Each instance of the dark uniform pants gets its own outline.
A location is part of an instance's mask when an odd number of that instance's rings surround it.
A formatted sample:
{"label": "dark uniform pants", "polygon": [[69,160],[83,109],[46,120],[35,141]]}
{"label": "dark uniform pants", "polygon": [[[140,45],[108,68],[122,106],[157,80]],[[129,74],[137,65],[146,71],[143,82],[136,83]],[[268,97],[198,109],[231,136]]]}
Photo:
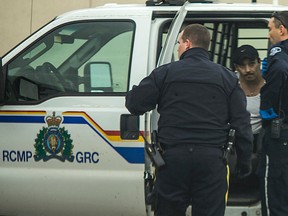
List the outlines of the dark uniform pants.
{"label": "dark uniform pants", "polygon": [[193,145],[181,145],[176,147],[166,149],[163,155],[166,165],[158,170],[156,178],[156,201],[155,216],[185,216],[186,210],[189,205],[192,204],[192,216],[223,216],[225,212],[226,202],[226,195],[228,186],[227,181],[227,169],[226,165],[223,161],[223,153],[221,149],[209,147],[205,147]]}
{"label": "dark uniform pants", "polygon": [[261,191],[261,196],[262,216],[288,216],[288,129],[281,130],[281,134],[280,139],[272,139],[270,135],[270,130],[266,128],[266,130],[263,142],[263,152],[260,169]]}

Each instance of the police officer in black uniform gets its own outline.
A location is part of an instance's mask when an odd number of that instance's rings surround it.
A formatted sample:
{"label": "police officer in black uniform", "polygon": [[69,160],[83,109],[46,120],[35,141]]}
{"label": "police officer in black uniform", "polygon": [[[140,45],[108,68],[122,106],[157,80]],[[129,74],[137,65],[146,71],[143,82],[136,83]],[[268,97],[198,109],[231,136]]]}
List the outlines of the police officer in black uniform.
{"label": "police officer in black uniform", "polygon": [[126,106],[132,114],[141,115],[153,109],[158,105],[158,111],[160,115],[158,123],[158,139],[164,151],[163,156],[166,164],[157,171],[155,190],[157,198],[155,216],[185,216],[186,208],[192,203],[192,216],[223,216],[225,211],[227,187],[227,168],[223,158],[223,147],[226,143],[229,129],[233,127],[236,131],[238,162],[238,174],[244,176],[251,172],[252,133],[250,123],[250,116],[246,108],[246,98],[238,83],[235,73],[209,60],[208,50],[210,42],[210,34],[205,26],[197,24],[190,24],[180,33],[178,41],[178,53],[180,60],[157,68],[147,77],[142,80],[138,86],[133,86],[126,96]]}
{"label": "police officer in black uniform", "polygon": [[263,156],[262,165],[260,170],[262,199],[262,216],[288,216],[288,78],[288,11],[282,11],[273,13],[268,25],[269,31],[269,39],[273,45],[268,52],[268,67],[264,77],[266,83],[261,90],[261,94],[260,113],[263,121],[263,128],[265,128],[265,133],[263,143]]}

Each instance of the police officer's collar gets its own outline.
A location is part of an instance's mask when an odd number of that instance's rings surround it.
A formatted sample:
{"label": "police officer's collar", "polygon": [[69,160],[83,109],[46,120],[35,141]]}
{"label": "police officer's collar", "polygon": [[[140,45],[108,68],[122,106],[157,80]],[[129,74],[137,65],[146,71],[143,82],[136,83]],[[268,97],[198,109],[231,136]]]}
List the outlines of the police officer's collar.
{"label": "police officer's collar", "polygon": [[288,38],[286,39],[281,41],[275,44],[270,48],[272,49],[274,47],[285,46],[285,44],[288,44]]}
{"label": "police officer's collar", "polygon": [[194,47],[189,49],[184,52],[183,53],[180,57],[180,61],[181,60],[185,58],[196,57],[200,57],[198,56],[203,57],[209,59],[209,55],[208,51],[202,48],[198,47]]}
{"label": "police officer's collar", "polygon": [[287,49],[288,49],[288,39],[281,41],[275,44],[274,45],[274,46],[270,48],[269,52],[269,56],[273,56],[277,54],[278,53],[282,52],[282,48]]}

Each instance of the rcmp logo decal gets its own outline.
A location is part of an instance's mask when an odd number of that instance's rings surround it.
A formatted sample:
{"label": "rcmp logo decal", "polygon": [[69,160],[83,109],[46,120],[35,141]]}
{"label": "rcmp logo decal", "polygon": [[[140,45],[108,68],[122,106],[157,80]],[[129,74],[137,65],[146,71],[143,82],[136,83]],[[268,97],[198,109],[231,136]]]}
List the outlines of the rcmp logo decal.
{"label": "rcmp logo decal", "polygon": [[39,161],[43,159],[43,161],[47,161],[53,158],[55,158],[63,162],[66,160],[73,163],[74,159],[72,150],[74,146],[72,145],[72,141],[68,132],[64,127],[61,128],[59,127],[63,119],[59,116],[55,116],[55,112],[53,112],[53,116],[46,117],[46,122],[49,127],[43,127],[39,132],[35,141],[34,148],[35,146],[35,152],[34,157],[35,161]]}

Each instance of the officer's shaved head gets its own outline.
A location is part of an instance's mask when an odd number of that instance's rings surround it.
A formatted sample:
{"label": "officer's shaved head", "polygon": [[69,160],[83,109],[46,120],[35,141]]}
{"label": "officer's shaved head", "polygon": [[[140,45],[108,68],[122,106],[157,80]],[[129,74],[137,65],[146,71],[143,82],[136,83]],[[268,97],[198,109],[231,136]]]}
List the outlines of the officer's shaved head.
{"label": "officer's shaved head", "polygon": [[205,26],[198,24],[190,24],[183,29],[183,33],[182,38],[184,41],[188,39],[193,45],[193,47],[198,47],[203,48],[208,51],[210,43],[210,34],[208,30]]}

